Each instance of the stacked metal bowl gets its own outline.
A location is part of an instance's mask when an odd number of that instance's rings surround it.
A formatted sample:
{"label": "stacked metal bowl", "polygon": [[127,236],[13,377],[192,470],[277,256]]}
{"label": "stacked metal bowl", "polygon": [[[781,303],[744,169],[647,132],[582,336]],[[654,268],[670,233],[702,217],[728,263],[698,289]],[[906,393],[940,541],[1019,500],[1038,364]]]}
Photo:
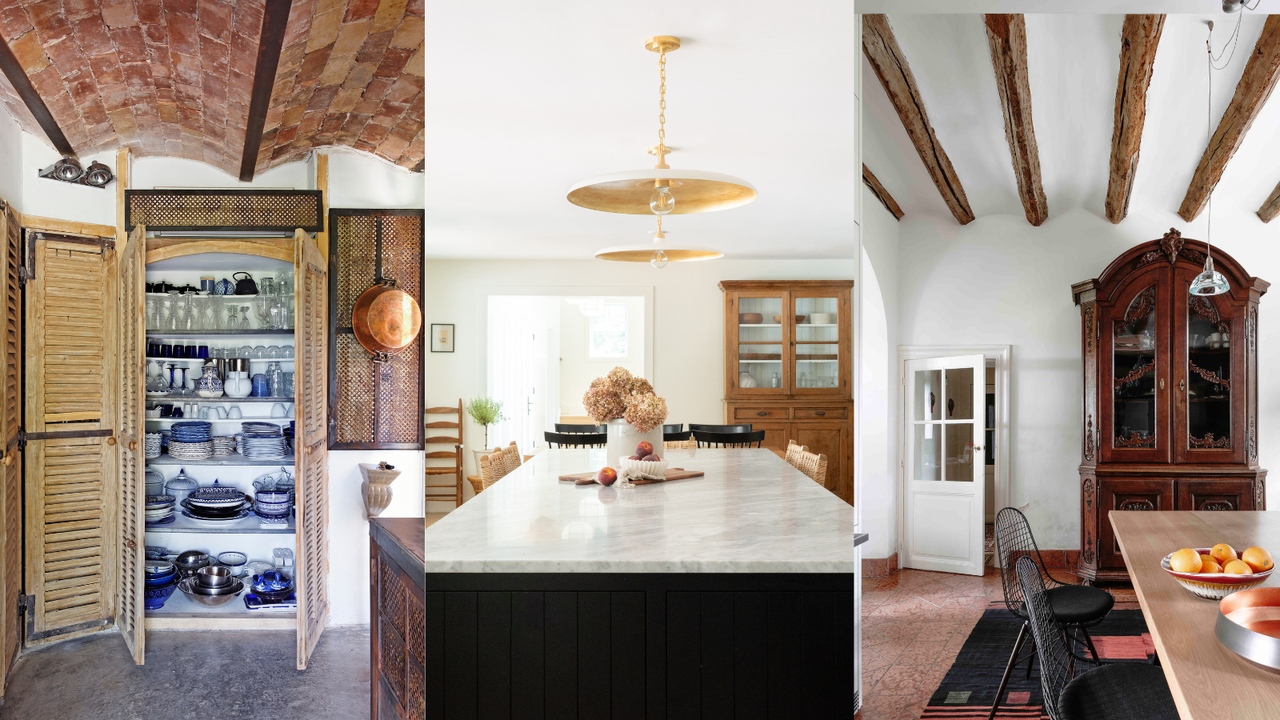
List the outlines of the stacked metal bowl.
{"label": "stacked metal bowl", "polygon": [[221,566],[206,566],[197,570],[194,576],[181,581],[178,586],[187,597],[193,601],[208,606],[222,605],[240,593],[244,588],[243,582],[235,577],[229,568]]}

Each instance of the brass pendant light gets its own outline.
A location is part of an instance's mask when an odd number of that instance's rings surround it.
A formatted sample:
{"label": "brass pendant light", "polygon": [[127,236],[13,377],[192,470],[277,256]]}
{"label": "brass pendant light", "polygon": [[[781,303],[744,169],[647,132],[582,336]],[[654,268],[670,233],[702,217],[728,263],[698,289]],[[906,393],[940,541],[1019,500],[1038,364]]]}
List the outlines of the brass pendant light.
{"label": "brass pendant light", "polygon": [[657,216],[658,228],[651,243],[614,246],[600,250],[595,257],[598,259],[625,262],[648,262],[656,268],[661,269],[669,262],[683,262],[715,259],[723,257],[723,253],[710,248],[689,245],[667,246],[662,227],[662,215]]}
{"label": "brass pendant light", "polygon": [[728,209],[749,203],[756,198],[757,192],[749,182],[727,174],[693,170],[672,170],[664,158],[673,151],[665,143],[665,74],[666,56],[680,47],[679,37],[657,36],[646,40],[645,48],[659,54],[660,88],[659,143],[647,151],[659,159],[653,169],[627,171],[592,177],[575,184],[568,192],[567,199],[574,204],[591,210],[627,214],[689,214]]}

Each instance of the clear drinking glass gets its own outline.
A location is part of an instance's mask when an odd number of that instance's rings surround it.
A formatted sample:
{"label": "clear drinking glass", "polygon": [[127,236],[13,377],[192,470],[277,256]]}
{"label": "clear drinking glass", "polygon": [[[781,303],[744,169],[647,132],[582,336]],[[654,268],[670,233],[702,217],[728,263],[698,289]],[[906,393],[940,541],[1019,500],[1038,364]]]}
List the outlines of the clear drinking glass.
{"label": "clear drinking glass", "polygon": [[145,326],[147,330],[157,329],[157,321],[158,305],[157,298],[151,297],[147,297],[145,301],[146,324]]}
{"label": "clear drinking glass", "polygon": [[206,314],[208,310],[208,300],[207,296],[196,294],[189,294],[193,310],[191,329],[199,331],[207,329],[207,324]]}
{"label": "clear drinking glass", "polygon": [[252,329],[248,315],[250,308],[249,306],[240,306],[241,318],[238,325],[238,329],[247,330]]}
{"label": "clear drinking glass", "polygon": [[172,331],[176,331],[180,329],[178,316],[180,311],[181,299],[181,293],[175,290],[168,292],[164,308],[166,312],[164,324],[164,329]]}
{"label": "clear drinking glass", "polygon": [[237,316],[237,308],[235,305],[227,306],[227,318],[224,329],[231,330],[239,329],[240,325]]}

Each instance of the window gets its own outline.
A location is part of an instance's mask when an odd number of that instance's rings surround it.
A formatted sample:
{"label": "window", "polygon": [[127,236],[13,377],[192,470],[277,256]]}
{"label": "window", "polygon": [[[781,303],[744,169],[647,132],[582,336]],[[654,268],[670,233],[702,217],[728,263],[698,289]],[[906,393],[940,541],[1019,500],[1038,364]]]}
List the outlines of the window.
{"label": "window", "polygon": [[588,355],[592,358],[622,358],[628,356],[627,317],[627,309],[625,304],[617,303],[605,303],[600,314],[588,318]]}

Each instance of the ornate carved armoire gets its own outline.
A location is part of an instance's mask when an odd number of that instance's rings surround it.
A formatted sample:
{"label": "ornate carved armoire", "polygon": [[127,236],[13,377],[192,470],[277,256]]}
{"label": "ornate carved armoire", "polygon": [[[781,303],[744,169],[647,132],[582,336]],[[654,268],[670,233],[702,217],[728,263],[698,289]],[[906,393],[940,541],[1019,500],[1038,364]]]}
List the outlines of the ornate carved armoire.
{"label": "ornate carved armoire", "polygon": [[1189,293],[1190,282],[1204,269],[1206,246],[1171,229],[1162,239],[1140,244],[1117,257],[1098,278],[1073,285],[1072,293],[1081,310],[1084,390],[1081,478],[1081,548],[1078,571],[1085,580],[1128,580],[1128,575],[1108,517],[1109,511],[1226,510],[1265,510],[1265,470],[1258,468],[1257,379],[1258,302],[1270,284],[1247,273],[1233,258],[1213,248],[1214,267],[1230,282],[1230,292],[1215,296],[1194,296]]}

